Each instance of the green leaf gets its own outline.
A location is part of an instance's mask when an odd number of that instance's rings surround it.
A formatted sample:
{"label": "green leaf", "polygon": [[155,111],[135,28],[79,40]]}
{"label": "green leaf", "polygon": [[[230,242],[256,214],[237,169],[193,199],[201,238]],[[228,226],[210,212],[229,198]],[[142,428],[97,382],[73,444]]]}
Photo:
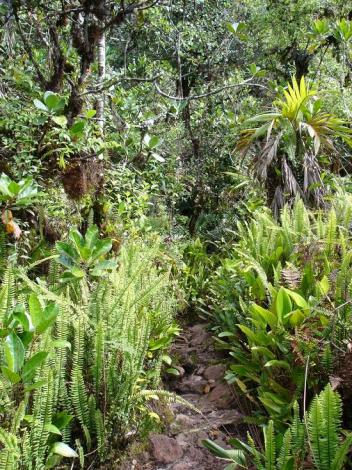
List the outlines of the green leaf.
{"label": "green leaf", "polygon": [[51,451],[52,453],[60,455],[64,457],[70,458],[74,458],[78,457],[78,454],[70,447],[66,444],[62,442],[57,442],[52,446]]}
{"label": "green leaf", "polygon": [[278,320],[276,316],[271,312],[269,310],[265,309],[259,305],[255,304],[251,304],[251,310],[262,317],[271,328],[273,329],[277,327]]}
{"label": "green leaf", "polygon": [[23,328],[24,331],[34,331],[34,328],[32,323],[31,318],[25,310],[23,305],[19,310],[18,305],[13,313],[13,317],[20,323]]}
{"label": "green leaf", "polygon": [[264,436],[265,458],[266,470],[276,470],[275,459],[276,455],[276,451],[274,431],[274,425],[272,420],[270,420],[267,426],[264,427]]}
{"label": "green leaf", "polygon": [[254,352],[256,352],[273,359],[275,357],[274,353],[267,348],[262,346],[254,346],[250,349]]}
{"label": "green leaf", "polygon": [[81,269],[76,266],[74,266],[71,270],[72,275],[76,278],[80,279],[84,278],[85,274],[85,272]]}
{"label": "green leaf", "polygon": [[92,259],[94,260],[108,253],[112,248],[112,240],[110,239],[106,239],[102,240],[98,240],[94,248],[92,255]]}
{"label": "green leaf", "polygon": [[82,134],[83,131],[85,126],[85,122],[82,120],[78,121],[76,121],[70,129],[70,133],[74,135]]}
{"label": "green leaf", "polygon": [[230,449],[231,450],[224,449],[214,442],[208,439],[202,441],[202,444],[214,455],[222,459],[232,462],[245,468],[246,466],[246,461],[244,452],[242,450],[238,450]]}
{"label": "green leaf", "polygon": [[51,92],[46,92],[44,95],[44,100],[45,104],[50,111],[54,110],[58,104],[59,102],[59,98],[55,93]]}
{"label": "green leaf", "polygon": [[321,296],[325,297],[329,293],[330,287],[329,279],[325,276],[320,280],[322,281],[318,281],[319,292]]}
{"label": "green leaf", "polygon": [[230,23],[232,22],[227,22],[226,25],[227,29],[232,33],[236,35],[241,32],[243,32],[246,30],[246,26],[245,23],[241,22],[236,22]]}
{"label": "green leaf", "polygon": [[89,109],[91,110],[87,110],[85,114],[85,116],[88,120],[89,119],[95,116],[96,114],[96,110],[94,109]]}
{"label": "green leaf", "polygon": [[29,177],[19,182],[20,189],[17,195],[17,199],[16,203],[18,206],[18,203],[24,204],[25,202],[29,202],[32,198],[38,196],[38,189],[34,182],[32,177]]}
{"label": "green leaf", "polygon": [[252,341],[253,343],[257,343],[257,339],[258,339],[255,333],[249,328],[245,325],[239,324],[237,324],[238,328],[247,336],[248,340]]}
{"label": "green leaf", "polygon": [[297,293],[288,289],[285,289],[286,293],[289,295],[296,305],[302,309],[309,309],[309,305],[303,297]]}
{"label": "green leaf", "polygon": [[21,369],[24,362],[25,350],[22,342],[16,334],[12,332],[6,338],[4,344],[4,350],[7,363],[9,369],[13,372],[17,373]]}
{"label": "green leaf", "polygon": [[117,260],[113,259],[108,259],[110,260],[105,260],[97,263],[94,267],[90,272],[91,275],[96,276],[101,276],[105,272],[108,270],[112,270],[116,268],[117,266]]}
{"label": "green leaf", "polygon": [[62,456],[56,454],[52,454],[48,456],[48,457],[45,464],[45,469],[48,470],[55,468],[57,468],[60,463],[62,459]]}
{"label": "green leaf", "polygon": [[268,368],[271,367],[275,367],[284,368],[290,370],[291,368],[290,364],[288,362],[281,360],[270,360],[263,366]]}
{"label": "green leaf", "polygon": [[66,116],[62,115],[58,116],[54,116],[53,115],[52,120],[61,127],[66,127],[67,123],[67,119]]}
{"label": "green leaf", "polygon": [[179,376],[180,375],[180,371],[178,369],[174,368],[170,368],[166,369],[166,371],[167,373],[175,376]]}
{"label": "green leaf", "polygon": [[8,186],[8,188],[11,194],[13,194],[15,197],[19,192],[21,187],[17,182],[13,181],[11,181]]}
{"label": "green leaf", "polygon": [[59,308],[57,304],[53,303],[50,303],[50,304],[46,306],[43,312],[42,319],[38,325],[36,327],[36,332],[40,334],[42,333],[54,323],[59,312]]}
{"label": "green leaf", "polygon": [[46,352],[42,351],[35,354],[24,364],[22,372],[22,376],[23,380],[28,380],[32,378],[34,374],[36,369],[44,362],[48,355],[48,352]]}
{"label": "green leaf", "polygon": [[13,384],[14,384],[18,383],[21,379],[20,375],[14,372],[7,367],[6,366],[2,366],[1,369],[4,376]]}
{"label": "green leaf", "polygon": [[34,99],[33,102],[36,108],[43,111],[48,112],[49,110],[47,106],[41,101],[37,99]]}
{"label": "green leaf", "polygon": [[32,321],[34,326],[37,327],[40,323],[42,320],[43,314],[41,305],[39,300],[37,296],[33,293],[31,295],[30,293],[28,304],[29,302],[29,309]]}
{"label": "green leaf", "polygon": [[56,242],[56,248],[60,255],[57,261],[64,266],[68,268],[71,268],[75,263],[78,260],[79,256],[78,252],[69,243],[63,242]]}
{"label": "green leaf", "polygon": [[69,236],[70,240],[74,243],[75,247],[78,252],[85,246],[85,241],[81,233],[75,228],[74,228],[70,230]]}
{"label": "green leaf", "polygon": [[97,226],[95,225],[93,225],[88,228],[88,229],[85,236],[85,245],[87,245],[91,250],[92,248],[93,250],[94,246],[99,239],[99,231]]}
{"label": "green leaf", "polygon": [[255,63],[251,63],[249,66],[249,69],[253,76],[254,75],[255,75],[257,71],[257,67]]}
{"label": "green leaf", "polygon": [[27,348],[31,342],[33,338],[35,329],[34,327],[33,331],[24,331],[20,333],[17,333],[21,340],[25,348]]}
{"label": "green leaf", "polygon": [[50,433],[57,435],[62,435],[61,431],[54,425],[52,424],[45,424],[44,429]]}
{"label": "green leaf", "polygon": [[5,174],[3,172],[0,177],[0,192],[5,195],[11,197],[13,197],[13,195],[11,191],[9,190],[9,186],[12,180]]}
{"label": "green leaf", "polygon": [[65,253],[68,257],[72,258],[73,262],[77,257],[77,253],[76,251],[69,243],[65,242],[56,242],[56,247],[57,251]]}
{"label": "green leaf", "polygon": [[148,134],[147,133],[144,137],[143,142],[148,149],[152,149],[156,147],[160,144],[160,138],[157,136],[151,136]]}
{"label": "green leaf", "polygon": [[170,356],[166,355],[162,355],[161,359],[163,359],[161,360],[167,364],[167,365],[171,366],[172,362],[172,360]]}
{"label": "green leaf", "polygon": [[306,316],[303,312],[303,311],[298,309],[296,310],[295,310],[286,315],[285,318],[286,320],[288,317],[291,326],[294,327],[298,326],[299,325],[305,320]]}
{"label": "green leaf", "polygon": [[292,311],[292,304],[289,296],[285,288],[281,287],[276,297],[275,303],[275,307],[278,319],[279,324],[282,324],[283,319],[285,315]]}
{"label": "green leaf", "polygon": [[164,348],[169,345],[170,341],[171,343],[171,338],[167,337],[161,337],[163,338],[155,339],[151,339],[148,350],[153,351]]}
{"label": "green leaf", "polygon": [[61,430],[63,429],[72,421],[73,417],[73,416],[65,411],[61,411],[63,412],[56,413],[53,417],[52,421],[55,426],[59,429]]}
{"label": "green leaf", "polygon": [[218,337],[222,338],[223,337],[231,337],[235,336],[234,333],[227,331],[225,331],[220,333],[219,332]]}

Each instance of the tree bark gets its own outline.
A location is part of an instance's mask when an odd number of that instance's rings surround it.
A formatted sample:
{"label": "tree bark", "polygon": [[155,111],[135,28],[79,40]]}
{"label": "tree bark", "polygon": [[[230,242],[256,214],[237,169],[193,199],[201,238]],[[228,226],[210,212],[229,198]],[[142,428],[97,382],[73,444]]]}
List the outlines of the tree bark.
{"label": "tree bark", "polygon": [[[100,37],[98,41],[98,83],[102,86],[105,78],[106,62],[106,51],[105,32],[102,32]],[[105,99],[104,91],[103,88],[100,95],[97,99],[96,110],[97,122],[102,134],[104,133],[104,121]]]}

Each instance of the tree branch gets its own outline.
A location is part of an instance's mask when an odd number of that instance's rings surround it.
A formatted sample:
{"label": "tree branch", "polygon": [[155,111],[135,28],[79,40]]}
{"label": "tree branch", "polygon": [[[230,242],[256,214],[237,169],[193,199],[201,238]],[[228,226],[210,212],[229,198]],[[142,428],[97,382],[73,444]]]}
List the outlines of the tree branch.
{"label": "tree branch", "polygon": [[143,10],[151,8],[159,3],[159,0],[154,0],[149,3],[148,0],[144,2],[131,4],[125,7],[122,1],[122,7],[105,25],[103,29],[105,31],[111,27],[122,23],[127,15],[129,15],[137,11]]}
{"label": "tree branch", "polygon": [[250,82],[255,77],[252,77],[237,84],[227,85],[209,92],[197,95],[191,95],[185,98],[178,96],[173,96],[168,94],[162,90],[160,88],[156,80],[154,81],[154,85],[156,89],[157,93],[166,98],[171,99],[177,101],[188,101],[193,100],[200,99],[217,94],[223,91],[230,89],[246,86],[258,87],[263,89],[268,90],[267,86],[257,83]]}
{"label": "tree branch", "polygon": [[13,7],[13,13],[17,26],[18,32],[20,36],[21,40],[30,60],[32,63],[36,72],[38,79],[43,87],[45,87],[46,82],[45,78],[40,69],[38,64],[35,59],[31,48],[23,32],[21,27],[19,18],[17,8]]}
{"label": "tree branch", "polygon": [[113,79],[112,79],[106,83],[102,86],[94,88],[92,88],[80,94],[79,96],[84,96],[90,94],[98,94],[121,82],[125,81],[129,82],[146,83],[154,83],[159,77],[160,79],[160,74],[149,78],[131,77],[120,77]]}

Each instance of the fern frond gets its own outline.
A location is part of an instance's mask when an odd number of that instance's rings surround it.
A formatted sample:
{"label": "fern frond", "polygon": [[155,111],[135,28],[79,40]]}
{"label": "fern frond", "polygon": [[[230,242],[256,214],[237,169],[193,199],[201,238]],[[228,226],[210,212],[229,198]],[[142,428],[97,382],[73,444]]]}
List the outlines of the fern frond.
{"label": "fern frond", "polygon": [[284,436],[281,449],[277,460],[277,468],[279,469],[284,468],[284,467],[292,458],[292,437],[291,430],[289,429],[285,432]]}
{"label": "fern frond", "polygon": [[15,285],[15,280],[13,271],[13,267],[10,265],[6,270],[4,276],[2,286],[0,292],[0,325],[4,323],[7,313],[11,310],[13,306]]}
{"label": "fern frond", "polygon": [[338,448],[331,466],[330,470],[343,470],[345,467],[345,463],[347,455],[349,452],[352,445],[352,435],[350,432],[344,441]]}
{"label": "fern frond", "polygon": [[276,458],[276,450],[274,430],[274,424],[271,419],[268,424],[264,429],[264,433],[265,455],[265,465],[267,470],[275,470],[276,466],[275,464]]}
{"label": "fern frond", "polygon": [[20,451],[18,443],[18,439],[16,435],[11,433],[7,431],[0,427],[0,443],[5,447],[0,452],[0,470],[16,470],[18,467],[17,463],[18,463],[20,456]]}
{"label": "fern frond", "polygon": [[107,441],[105,429],[106,431],[103,415],[99,409],[97,409],[95,415],[95,422],[97,439],[98,447],[98,452],[100,456],[101,461],[104,461],[106,452],[106,441]]}
{"label": "fern frond", "polygon": [[321,414],[323,421],[324,428],[323,433],[325,438],[325,442],[323,447],[324,459],[329,469],[333,461],[339,444],[339,435],[341,428],[342,405],[340,397],[338,393],[334,392],[330,384],[328,384],[319,396],[319,403],[321,410]]}
{"label": "fern frond", "polygon": [[253,459],[256,466],[257,470],[266,470],[265,463],[263,466],[263,460],[265,460],[265,456],[262,455],[257,449],[255,443],[253,439],[249,433],[247,433],[247,435],[248,443],[251,448],[253,455]]}
{"label": "fern frond", "polygon": [[30,435],[30,440],[32,451],[32,457],[35,469],[41,470],[45,465],[45,460],[48,449],[48,439],[49,435],[48,426],[52,423],[53,405],[53,394],[54,390],[53,383],[53,373],[47,366],[45,378],[45,384],[36,391],[33,409],[33,423]]}

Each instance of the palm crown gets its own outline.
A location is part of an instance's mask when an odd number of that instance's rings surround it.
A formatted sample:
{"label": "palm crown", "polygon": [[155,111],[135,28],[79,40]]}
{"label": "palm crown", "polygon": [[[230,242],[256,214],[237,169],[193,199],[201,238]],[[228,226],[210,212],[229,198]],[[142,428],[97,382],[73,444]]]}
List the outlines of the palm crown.
{"label": "palm crown", "polygon": [[287,200],[298,195],[306,201],[310,200],[319,205],[323,204],[324,187],[321,175],[322,169],[317,157],[323,150],[328,150],[331,158],[335,155],[334,140],[339,137],[350,144],[352,132],[344,120],[322,110],[322,101],[318,98],[316,89],[309,87],[303,76],[299,84],[294,77],[292,82],[278,99],[273,102],[273,111],[252,117],[245,123],[259,123],[259,126],[244,129],[237,144],[237,149],[244,155],[256,145],[256,150],[253,162],[253,168],[255,176],[265,183],[269,200],[275,214],[282,207]]}

